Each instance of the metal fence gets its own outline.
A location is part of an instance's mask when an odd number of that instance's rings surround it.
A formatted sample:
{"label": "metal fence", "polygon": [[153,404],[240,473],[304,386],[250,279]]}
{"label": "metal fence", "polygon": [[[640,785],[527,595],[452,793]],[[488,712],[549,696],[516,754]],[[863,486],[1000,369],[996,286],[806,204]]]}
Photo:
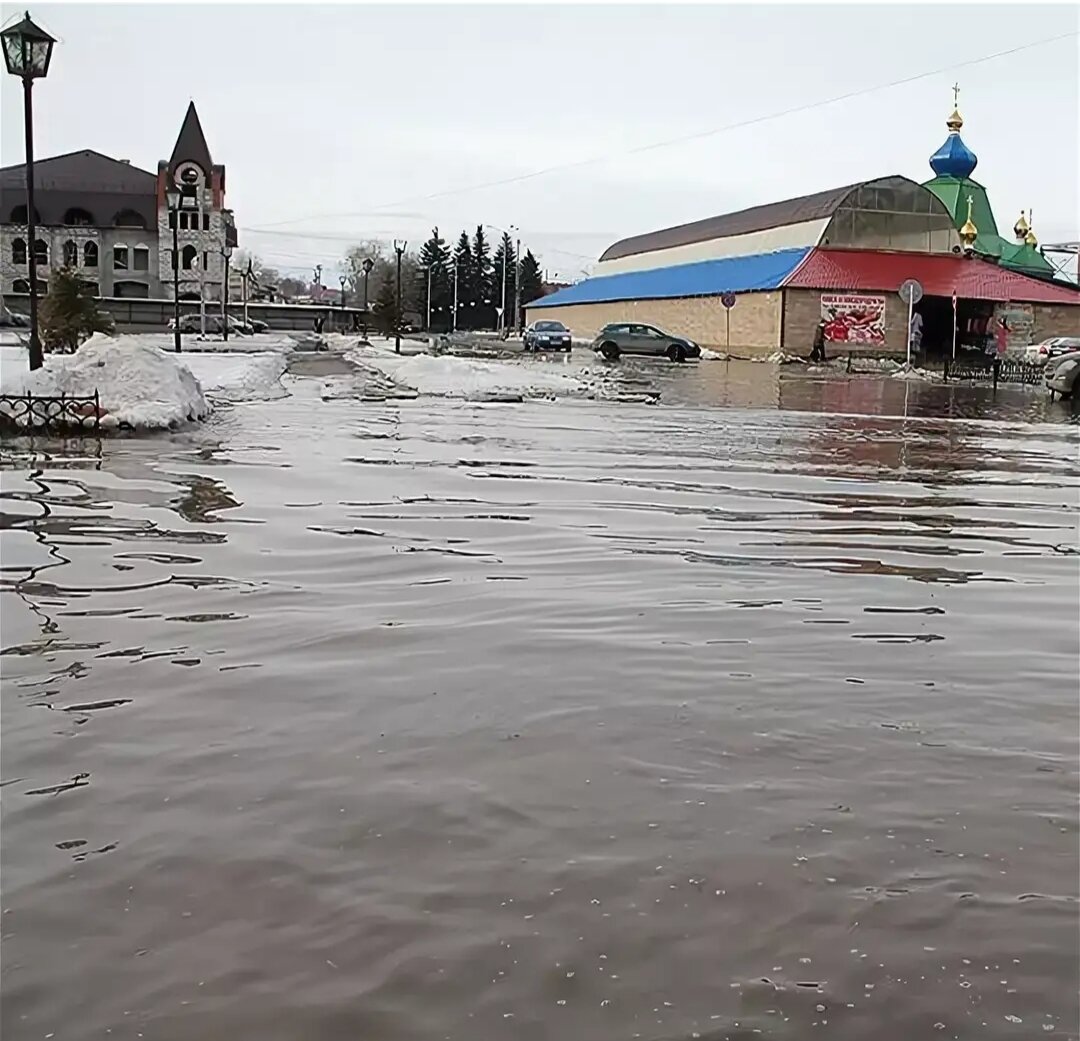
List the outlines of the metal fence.
{"label": "metal fence", "polygon": [[995,387],[999,381],[1026,384],[1038,384],[1042,382],[1044,371],[1041,365],[1030,363],[1017,358],[992,358],[987,357],[976,360],[965,360],[959,361],[946,359],[944,367],[944,378],[962,380],[990,380]]}
{"label": "metal fence", "polygon": [[93,396],[39,396],[31,394],[15,395],[0,395],[0,431],[7,433],[34,433],[39,431],[60,433],[83,432],[99,434],[101,429],[101,413],[99,393],[95,390]]}

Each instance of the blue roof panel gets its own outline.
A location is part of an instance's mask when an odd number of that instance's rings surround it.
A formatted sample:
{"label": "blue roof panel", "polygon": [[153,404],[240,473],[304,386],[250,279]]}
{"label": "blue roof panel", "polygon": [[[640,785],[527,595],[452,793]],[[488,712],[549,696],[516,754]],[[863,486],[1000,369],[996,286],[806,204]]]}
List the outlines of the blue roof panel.
{"label": "blue roof panel", "polygon": [[717,295],[727,292],[736,293],[778,289],[811,250],[800,247],[762,254],[715,259],[686,264],[591,278],[528,304],[528,308],[534,308],[640,299],[659,299]]}

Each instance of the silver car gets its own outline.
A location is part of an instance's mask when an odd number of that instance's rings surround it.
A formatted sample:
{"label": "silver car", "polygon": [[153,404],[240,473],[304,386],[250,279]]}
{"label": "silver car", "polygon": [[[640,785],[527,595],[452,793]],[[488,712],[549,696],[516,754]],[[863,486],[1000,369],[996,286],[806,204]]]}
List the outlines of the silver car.
{"label": "silver car", "polygon": [[1048,362],[1045,368],[1045,384],[1050,393],[1051,399],[1057,394],[1064,399],[1072,397],[1080,387],[1080,351],[1071,353],[1060,356]]}
{"label": "silver car", "polygon": [[689,339],[668,333],[654,326],[636,323],[611,323],[600,330],[592,344],[592,349],[607,360],[615,361],[623,354],[643,355],[665,357],[674,362],[682,362],[690,358],[699,358],[701,353],[699,345]]}

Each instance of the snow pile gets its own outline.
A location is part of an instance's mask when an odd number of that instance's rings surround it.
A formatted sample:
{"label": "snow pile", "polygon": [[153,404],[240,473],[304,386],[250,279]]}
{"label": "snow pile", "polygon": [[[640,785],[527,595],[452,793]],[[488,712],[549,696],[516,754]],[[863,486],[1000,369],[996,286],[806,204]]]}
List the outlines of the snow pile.
{"label": "snow pile", "polygon": [[700,360],[730,360],[732,356],[727,353],[715,351],[704,347],[700,349]]}
{"label": "snow pile", "polygon": [[280,381],[287,365],[287,356],[275,350],[254,353],[222,352],[207,353],[197,352],[185,353],[178,358],[194,375],[206,393],[214,397],[236,402],[277,399],[285,396],[286,392]]}
{"label": "snow pile", "polygon": [[357,349],[349,352],[348,359],[363,368],[371,369],[401,385],[426,396],[436,396],[477,400],[503,395],[518,395],[524,397],[549,397],[553,395],[583,395],[588,387],[577,378],[539,366],[461,358],[449,355],[434,355],[419,354],[407,356],[389,355],[377,350]]}
{"label": "snow pile", "polygon": [[806,362],[804,358],[792,355],[782,350],[778,350],[768,355],[764,360],[770,363],[782,365],[793,364],[801,364]]}
{"label": "snow pile", "polygon": [[934,382],[941,379],[940,375],[929,370],[919,368],[914,366],[905,365],[890,374],[891,378],[911,381]]}
{"label": "snow pile", "polygon": [[177,356],[126,338],[95,334],[72,355],[52,354],[47,356],[43,367],[32,372],[23,364],[11,364],[5,356],[0,379],[0,390],[5,394],[92,396],[96,390],[99,394],[102,428],[129,427],[147,429],[161,429],[205,417],[211,410],[198,381]]}

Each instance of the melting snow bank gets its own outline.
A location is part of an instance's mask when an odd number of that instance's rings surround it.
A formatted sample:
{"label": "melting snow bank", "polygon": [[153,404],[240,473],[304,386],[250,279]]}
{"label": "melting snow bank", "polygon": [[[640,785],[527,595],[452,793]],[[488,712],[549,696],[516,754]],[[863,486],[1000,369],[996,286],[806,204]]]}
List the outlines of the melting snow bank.
{"label": "melting snow bank", "polygon": [[275,350],[255,353],[186,353],[180,356],[181,363],[191,371],[205,392],[213,397],[235,402],[276,399],[287,395],[280,381],[288,363],[286,355]]}
{"label": "melting snow bank", "polygon": [[407,356],[390,355],[374,349],[356,348],[347,354],[348,359],[363,368],[375,371],[399,385],[413,390],[422,395],[479,400],[506,397],[586,396],[589,392],[589,386],[578,378],[539,366],[461,358],[455,356],[422,354]]}
{"label": "melting snow bank", "polygon": [[72,355],[52,354],[47,356],[43,367],[32,372],[21,364],[5,363],[0,378],[0,390],[3,394],[53,396],[64,395],[90,397],[97,391],[102,413],[100,422],[103,428],[163,429],[204,418],[212,410],[198,381],[177,356],[147,345],[97,333]]}
{"label": "melting snow bank", "polygon": [[934,382],[941,380],[941,375],[932,371],[908,365],[905,365],[890,374],[890,378],[913,381]]}

